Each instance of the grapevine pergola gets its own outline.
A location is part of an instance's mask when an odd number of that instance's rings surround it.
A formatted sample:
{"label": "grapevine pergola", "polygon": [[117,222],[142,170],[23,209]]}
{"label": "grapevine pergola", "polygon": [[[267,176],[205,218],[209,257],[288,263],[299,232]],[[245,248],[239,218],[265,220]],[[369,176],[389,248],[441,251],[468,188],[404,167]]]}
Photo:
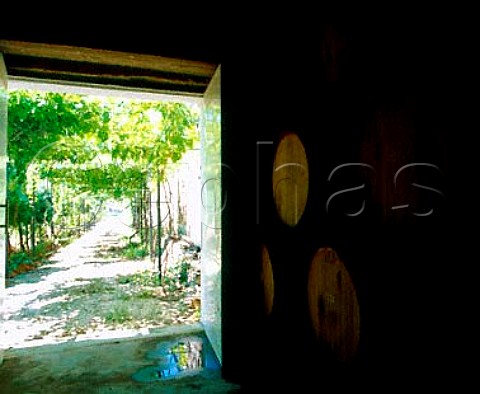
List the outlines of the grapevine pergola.
{"label": "grapevine pergola", "polygon": [[[139,199],[153,183],[158,189],[165,177],[167,166],[180,160],[183,154],[198,141],[197,125],[198,113],[184,103],[91,97],[79,95],[25,90],[14,90],[9,93],[8,122],[8,203],[9,235],[9,250],[19,249],[22,253],[33,252],[42,239],[58,237],[62,230],[80,225],[83,217],[94,214],[98,201],[110,199]],[[159,225],[157,240],[161,238],[161,226]],[[149,219],[140,217],[137,220],[144,223]],[[11,245],[14,237],[18,245]],[[141,216],[147,212],[136,212]]]}

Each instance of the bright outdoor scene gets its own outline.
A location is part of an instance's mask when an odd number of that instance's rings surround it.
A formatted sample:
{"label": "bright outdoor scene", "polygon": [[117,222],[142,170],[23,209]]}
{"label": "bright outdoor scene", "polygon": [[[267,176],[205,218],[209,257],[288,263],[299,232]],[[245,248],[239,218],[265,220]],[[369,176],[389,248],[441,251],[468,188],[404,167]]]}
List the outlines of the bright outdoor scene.
{"label": "bright outdoor scene", "polygon": [[9,90],[8,123],[8,252],[4,309],[5,348],[16,348],[89,339],[126,337],[151,333],[157,328],[198,322],[200,318],[201,289],[200,146],[198,125],[200,111],[197,105],[185,102],[148,100],[21,89]]}

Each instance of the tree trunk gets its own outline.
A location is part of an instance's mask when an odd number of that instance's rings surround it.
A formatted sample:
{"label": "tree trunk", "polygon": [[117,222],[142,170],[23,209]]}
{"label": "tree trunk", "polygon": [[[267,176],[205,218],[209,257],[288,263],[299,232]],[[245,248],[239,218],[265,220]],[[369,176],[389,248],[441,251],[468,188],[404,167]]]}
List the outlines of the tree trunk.
{"label": "tree trunk", "polygon": [[149,211],[149,235],[150,233],[149,242],[150,242],[149,249],[149,253],[151,257],[154,256],[154,238],[153,223],[152,202],[152,194],[150,188],[148,193]]}
{"label": "tree trunk", "polygon": [[27,252],[29,252],[30,251],[29,244],[30,237],[29,230],[29,223],[25,224],[25,244]]}
{"label": "tree trunk", "polygon": [[142,189],[142,194],[143,208],[142,212],[144,228],[143,229],[143,234],[142,247],[148,248],[149,238],[149,234],[148,211],[147,189],[147,187],[145,184]]}
{"label": "tree trunk", "polygon": [[20,222],[18,225],[18,230],[19,238],[20,248],[22,252],[25,252],[24,236],[23,231],[22,225]]}
{"label": "tree trunk", "polygon": [[139,212],[140,236],[140,242],[143,246],[144,242],[144,224],[143,203],[143,184],[142,187],[140,191],[140,202]]}
{"label": "tree trunk", "polygon": [[50,237],[52,240],[55,239],[55,228],[54,226],[53,219],[50,223]]}
{"label": "tree trunk", "polygon": [[35,247],[35,220],[33,217],[31,220],[30,227],[31,225],[30,236],[30,250],[33,251]]}

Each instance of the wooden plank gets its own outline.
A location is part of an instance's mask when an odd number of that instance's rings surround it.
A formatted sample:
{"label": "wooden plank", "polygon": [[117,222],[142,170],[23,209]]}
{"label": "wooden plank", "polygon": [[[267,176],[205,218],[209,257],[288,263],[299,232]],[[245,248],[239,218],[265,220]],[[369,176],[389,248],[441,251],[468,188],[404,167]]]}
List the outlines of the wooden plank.
{"label": "wooden plank", "polygon": [[11,75],[42,79],[77,82],[98,84],[105,85],[114,85],[128,87],[142,87],[147,89],[183,91],[201,93],[205,90],[207,83],[172,77],[159,77],[148,75],[141,76],[110,73],[96,74],[69,71],[53,70],[46,68],[31,68],[11,67],[9,71]]}
{"label": "wooden plank", "polygon": [[170,73],[211,78],[216,70],[217,65],[205,62],[135,53],[130,53],[107,50],[78,47],[64,45],[48,44],[6,40],[0,40],[0,52],[9,55],[13,55],[62,60],[72,62],[82,62],[115,66],[121,66],[166,72]]}

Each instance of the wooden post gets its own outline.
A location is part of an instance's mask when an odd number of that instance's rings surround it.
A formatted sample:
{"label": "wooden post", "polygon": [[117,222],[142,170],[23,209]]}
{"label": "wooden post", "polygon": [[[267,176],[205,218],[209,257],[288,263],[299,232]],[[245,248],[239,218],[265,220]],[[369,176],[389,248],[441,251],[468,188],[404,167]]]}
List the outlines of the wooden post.
{"label": "wooden post", "polygon": [[161,214],[161,192],[160,188],[161,184],[160,179],[160,174],[158,174],[157,181],[157,224],[158,228],[157,233],[157,246],[158,252],[157,250],[158,260],[159,280],[162,281],[162,265],[161,261],[162,253],[162,237]]}

